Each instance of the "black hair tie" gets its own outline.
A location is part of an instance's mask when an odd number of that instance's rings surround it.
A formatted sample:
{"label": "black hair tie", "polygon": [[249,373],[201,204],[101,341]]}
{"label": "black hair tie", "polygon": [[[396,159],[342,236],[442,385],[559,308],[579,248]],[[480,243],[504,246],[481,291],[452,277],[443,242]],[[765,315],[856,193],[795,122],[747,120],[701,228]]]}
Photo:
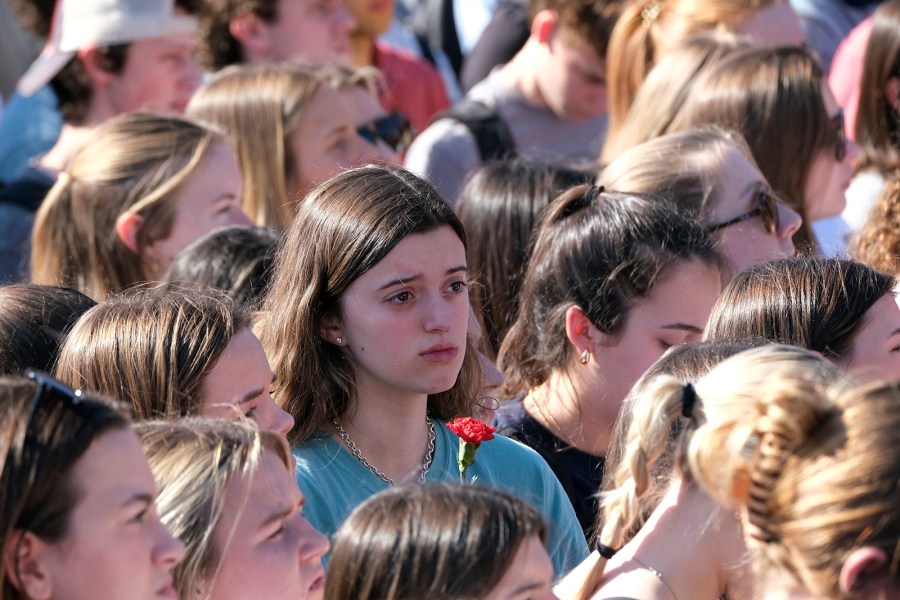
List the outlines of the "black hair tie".
{"label": "black hair tie", "polygon": [[608,560],[612,559],[618,550],[615,549],[598,542],[595,546],[595,548],[600,555],[604,558]]}
{"label": "black hair tie", "polygon": [[685,383],[682,388],[682,416],[689,419],[692,417],[693,409],[697,399],[697,395],[694,386],[690,383]]}

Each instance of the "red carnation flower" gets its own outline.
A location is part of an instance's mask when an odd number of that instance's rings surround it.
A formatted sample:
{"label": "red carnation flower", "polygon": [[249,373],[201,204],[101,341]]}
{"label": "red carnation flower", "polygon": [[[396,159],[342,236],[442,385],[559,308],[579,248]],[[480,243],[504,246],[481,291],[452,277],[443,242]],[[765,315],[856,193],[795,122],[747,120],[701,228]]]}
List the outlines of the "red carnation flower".
{"label": "red carnation flower", "polygon": [[461,480],[465,481],[467,469],[475,462],[476,451],[482,442],[493,439],[496,428],[470,417],[456,419],[446,424],[448,428],[456,434],[460,439],[459,453],[457,459]]}

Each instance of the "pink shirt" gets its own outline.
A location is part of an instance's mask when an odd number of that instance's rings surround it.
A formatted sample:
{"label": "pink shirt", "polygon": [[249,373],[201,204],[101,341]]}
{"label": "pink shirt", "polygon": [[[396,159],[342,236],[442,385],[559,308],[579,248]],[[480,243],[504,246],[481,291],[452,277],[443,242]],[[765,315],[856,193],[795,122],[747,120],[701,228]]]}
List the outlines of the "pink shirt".
{"label": "pink shirt", "polygon": [[841,43],[836,52],[832,64],[828,82],[838,104],[844,109],[847,134],[848,139],[854,139],[855,129],[855,120],[858,110],[862,72],[865,53],[872,27],[872,17],[869,17],[856,26]]}

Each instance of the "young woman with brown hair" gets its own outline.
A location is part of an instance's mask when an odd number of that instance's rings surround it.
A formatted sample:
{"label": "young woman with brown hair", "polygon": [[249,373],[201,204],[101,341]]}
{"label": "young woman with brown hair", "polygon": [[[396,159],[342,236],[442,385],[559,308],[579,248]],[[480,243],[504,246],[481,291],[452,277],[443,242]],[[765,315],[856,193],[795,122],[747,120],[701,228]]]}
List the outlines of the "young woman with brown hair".
{"label": "young woman with brown hair", "polygon": [[[465,233],[456,214],[429,183],[400,168],[368,166],[347,171],[321,184],[302,203],[276,258],[275,273],[264,305],[259,330],[276,375],[273,394],[298,423],[290,438],[295,445],[298,482],[308,502],[310,522],[325,534],[332,534],[354,507],[373,494],[400,481],[439,482],[459,479],[457,459],[459,440],[445,425],[446,420],[472,414],[481,389],[480,367],[469,329],[470,312]],[[499,436],[482,444],[469,476],[477,476],[479,484],[512,490],[538,508],[550,524],[550,552],[557,573],[572,567],[587,550],[569,501],[549,468],[535,453]]]}
{"label": "young woman with brown hair", "polygon": [[736,131],[745,139],[760,170],[774,190],[784,198],[802,216],[804,224],[794,235],[794,244],[801,252],[818,248],[811,222],[839,214],[844,206],[844,192],[851,179],[856,146],[846,139],[842,112],[835,102],[816,59],[805,49],[792,46],[738,49],[700,75],[693,85],[679,113],[673,120],[669,132],[711,124]]}
{"label": "young woman with brown hair", "polygon": [[98,128],[90,141],[78,152],[38,210],[32,238],[32,282],[73,287],[100,302],[134,284],[160,280],[179,251],[209,231],[228,225],[251,225],[240,207],[242,180],[231,148],[220,133],[185,118],[132,112],[110,120]]}
{"label": "young woman with brown hair", "polygon": [[638,378],[669,346],[698,339],[720,288],[720,258],[701,226],[673,206],[655,197],[601,191],[593,186],[579,186],[561,195],[548,207],[536,239],[523,284],[519,313],[501,348],[499,363],[506,379],[500,395],[512,401],[502,404],[495,419],[500,431],[536,449],[549,463],[565,487],[586,534],[596,521],[596,494],[603,474],[603,462],[613,422],[628,391]]}

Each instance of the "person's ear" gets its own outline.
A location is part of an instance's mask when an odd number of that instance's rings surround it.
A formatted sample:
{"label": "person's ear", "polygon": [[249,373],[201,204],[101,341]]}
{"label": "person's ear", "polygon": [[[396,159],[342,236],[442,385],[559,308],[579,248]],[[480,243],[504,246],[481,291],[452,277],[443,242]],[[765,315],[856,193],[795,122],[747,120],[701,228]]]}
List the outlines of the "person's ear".
{"label": "person's ear", "polygon": [[269,58],[271,44],[268,25],[263,19],[251,11],[247,11],[232,18],[229,22],[229,32],[240,44],[243,50],[244,60],[251,62]]}
{"label": "person's ear", "polygon": [[84,70],[93,86],[106,86],[116,75],[108,58],[102,53],[98,47],[93,46],[84,49],[78,50],[76,55],[82,64]]}
{"label": "person's ear", "polygon": [[889,562],[887,554],[883,549],[872,547],[863,547],[852,552],[842,565],[839,577],[839,588],[842,595],[850,596],[859,592],[869,583],[883,575]]}
{"label": "person's ear", "polygon": [[567,309],[565,322],[567,338],[578,356],[582,364],[586,364],[595,351],[597,344],[602,342],[604,336],[592,323],[581,307],[573,305]]}
{"label": "person's ear", "polygon": [[558,21],[558,15],[556,11],[546,9],[538,12],[532,21],[531,28],[531,36],[537,40],[541,45],[549,45],[554,35]]}
{"label": "person's ear", "polygon": [[896,77],[890,77],[884,85],[884,94],[887,102],[893,110],[900,111],[900,78]]}
{"label": "person's ear", "polygon": [[141,233],[145,223],[144,217],[136,213],[126,212],[117,218],[115,226],[116,235],[127,248],[136,255],[141,255],[142,249],[139,242]]}
{"label": "person's ear", "polygon": [[43,556],[47,545],[31,532],[16,531],[10,538],[5,555],[3,559],[6,576],[13,587],[21,592],[23,596],[33,600],[49,600],[53,595],[53,585],[52,578],[44,563]]}
{"label": "person's ear", "polygon": [[320,318],[320,337],[325,341],[340,347],[346,345],[347,341],[341,334],[341,323],[339,318],[332,313],[328,313]]}

